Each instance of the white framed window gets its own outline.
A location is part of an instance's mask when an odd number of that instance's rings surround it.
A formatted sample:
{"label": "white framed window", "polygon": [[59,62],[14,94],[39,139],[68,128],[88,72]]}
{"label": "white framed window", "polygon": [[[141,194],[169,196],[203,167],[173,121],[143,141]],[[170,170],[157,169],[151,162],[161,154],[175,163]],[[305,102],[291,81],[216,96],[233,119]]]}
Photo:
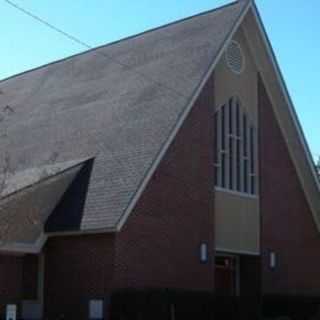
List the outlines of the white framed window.
{"label": "white framed window", "polygon": [[253,195],[257,195],[257,130],[245,111],[244,111],[238,98],[232,96],[228,102],[217,109],[214,115],[215,137],[215,151],[214,155],[215,175],[215,185],[220,188],[237,192]]}

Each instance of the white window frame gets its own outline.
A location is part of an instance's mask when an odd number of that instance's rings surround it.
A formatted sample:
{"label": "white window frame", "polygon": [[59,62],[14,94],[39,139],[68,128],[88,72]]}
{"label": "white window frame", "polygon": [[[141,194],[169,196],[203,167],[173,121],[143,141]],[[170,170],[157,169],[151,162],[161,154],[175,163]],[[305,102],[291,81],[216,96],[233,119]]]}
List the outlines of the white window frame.
{"label": "white window frame", "polygon": [[[226,103],[218,108],[214,114],[214,122],[217,127],[215,130],[216,138],[215,153],[215,186],[216,190],[223,190],[238,194],[254,197],[258,196],[258,164],[257,131],[256,127],[252,122],[242,106],[238,97],[231,97]],[[237,110],[239,110],[239,134],[237,131]],[[240,154],[238,158],[237,148],[238,140],[240,145]],[[224,127],[222,127],[222,112],[224,112]],[[246,135],[246,146],[244,143],[244,132]],[[224,156],[224,165],[221,163]],[[223,144],[226,149],[221,149]],[[252,181],[255,184],[253,189]],[[240,177],[240,183],[237,182]],[[246,119],[245,124],[243,119]],[[230,123],[232,127],[230,130]],[[232,156],[230,152],[232,150]],[[245,170],[245,164],[247,167]]]}

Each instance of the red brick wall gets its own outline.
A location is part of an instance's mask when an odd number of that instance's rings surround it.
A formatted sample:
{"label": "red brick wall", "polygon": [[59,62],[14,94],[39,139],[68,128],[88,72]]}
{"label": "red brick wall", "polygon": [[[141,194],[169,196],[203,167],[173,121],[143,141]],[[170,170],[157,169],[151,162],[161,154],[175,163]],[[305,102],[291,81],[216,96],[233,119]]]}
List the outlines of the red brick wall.
{"label": "red brick wall", "polygon": [[[53,319],[62,314],[68,319],[86,319],[88,315],[88,300],[102,298],[114,288],[169,287],[195,289],[213,289],[214,268],[213,263],[214,242],[213,189],[213,120],[213,81],[211,79],[160,165],[121,232],[115,236],[107,234],[50,238],[45,248],[45,316]],[[199,244],[207,241],[210,258],[207,264],[201,264],[199,260]]]}
{"label": "red brick wall", "polygon": [[23,256],[5,255],[0,255],[0,317],[3,317],[5,314],[5,308],[6,304],[17,304],[21,301],[22,295],[22,280],[23,260]]}
{"label": "red brick wall", "polygon": [[29,254],[23,257],[23,263],[23,299],[28,300],[34,300],[38,298],[37,293],[38,295],[38,276],[39,256],[37,255],[33,255]]}
{"label": "red brick wall", "polygon": [[[285,142],[276,119],[269,99],[261,81],[259,87],[259,112],[260,134],[260,171],[261,181],[260,190],[261,198],[262,232],[261,236],[262,244],[262,266],[263,270],[262,285],[264,293],[305,294],[320,293],[320,279],[319,275],[320,265],[320,235],[316,228],[313,218]],[[276,270],[269,270],[269,250],[276,251],[278,263]]]}
{"label": "red brick wall", "polygon": [[0,317],[4,317],[5,313],[5,306],[8,304],[18,304],[18,312],[20,312],[20,304],[22,300],[33,299],[37,299],[37,255],[31,255],[17,256],[15,255],[0,255]]}
{"label": "red brick wall", "polygon": [[[116,237],[116,263],[115,286],[119,288],[136,287],[152,287],[198,289],[213,289],[214,273],[213,261],[214,243],[214,211],[213,149],[213,114],[214,110],[213,89],[213,76],[208,83],[160,164],[121,232]],[[210,258],[208,264],[201,264],[199,260],[199,246],[202,241],[208,243]]]}
{"label": "red brick wall", "polygon": [[45,316],[51,319],[55,319],[62,314],[68,319],[75,319],[79,320],[88,318],[88,303],[90,299],[95,299],[104,298],[106,294],[110,292],[112,283],[113,267],[113,257],[114,239],[113,235],[102,234],[100,235],[90,235],[50,238],[45,249]]}

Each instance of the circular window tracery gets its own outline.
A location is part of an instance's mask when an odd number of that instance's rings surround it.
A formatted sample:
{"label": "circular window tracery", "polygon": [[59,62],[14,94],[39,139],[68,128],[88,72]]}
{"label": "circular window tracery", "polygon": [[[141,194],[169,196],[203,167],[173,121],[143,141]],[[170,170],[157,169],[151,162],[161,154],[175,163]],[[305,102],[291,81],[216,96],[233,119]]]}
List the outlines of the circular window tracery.
{"label": "circular window tracery", "polygon": [[227,65],[233,73],[240,74],[244,71],[245,65],[245,59],[243,54],[242,49],[239,43],[233,40],[232,40],[228,46],[225,52],[225,56]]}

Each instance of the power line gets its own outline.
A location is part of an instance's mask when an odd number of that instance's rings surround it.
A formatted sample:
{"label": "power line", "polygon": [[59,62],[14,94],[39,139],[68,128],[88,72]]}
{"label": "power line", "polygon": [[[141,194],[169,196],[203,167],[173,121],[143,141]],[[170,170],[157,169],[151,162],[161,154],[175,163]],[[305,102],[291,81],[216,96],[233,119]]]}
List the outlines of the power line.
{"label": "power line", "polygon": [[8,4],[34,19],[50,28],[66,37],[71,40],[87,48],[88,49],[92,49],[93,47],[82,41],[76,37],[64,31],[48,22],[36,15],[29,11],[25,9],[13,2],[9,0],[3,0]]}
{"label": "power line", "polygon": [[[86,48],[87,49],[94,50],[95,48],[87,43],[76,37],[66,32],[45,20],[37,15],[33,14],[31,11],[24,8],[14,2],[10,0],[2,0],[16,9],[32,18],[42,24],[67,38],[72,41]],[[177,95],[182,97],[187,98],[184,94],[170,87],[159,81],[157,81],[141,72],[135,71],[130,68],[131,66],[120,61],[106,54],[99,51],[92,51],[96,54],[98,54],[104,57],[125,68],[129,71],[135,73],[154,83],[164,88],[173,92]]]}

